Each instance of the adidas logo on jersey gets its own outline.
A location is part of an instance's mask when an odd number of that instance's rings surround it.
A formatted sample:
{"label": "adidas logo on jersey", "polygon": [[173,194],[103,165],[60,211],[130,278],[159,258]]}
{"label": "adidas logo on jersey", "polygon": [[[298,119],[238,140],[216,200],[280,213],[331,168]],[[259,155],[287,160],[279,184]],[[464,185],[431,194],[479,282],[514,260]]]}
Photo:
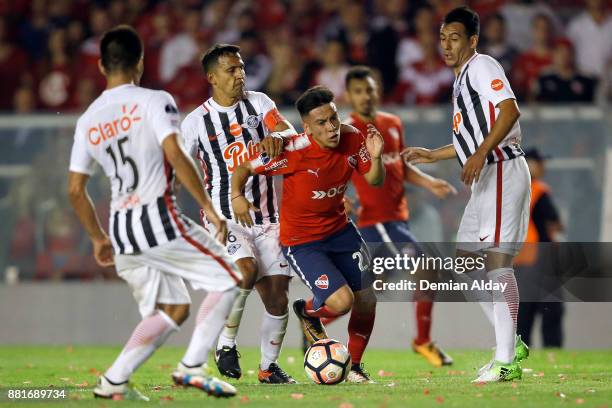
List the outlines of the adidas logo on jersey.
{"label": "adidas logo on jersey", "polygon": [[339,186],[330,188],[326,191],[320,191],[314,190],[312,191],[313,195],[311,198],[314,199],[318,199],[331,198],[336,196],[336,195],[344,193],[348,185],[344,184]]}

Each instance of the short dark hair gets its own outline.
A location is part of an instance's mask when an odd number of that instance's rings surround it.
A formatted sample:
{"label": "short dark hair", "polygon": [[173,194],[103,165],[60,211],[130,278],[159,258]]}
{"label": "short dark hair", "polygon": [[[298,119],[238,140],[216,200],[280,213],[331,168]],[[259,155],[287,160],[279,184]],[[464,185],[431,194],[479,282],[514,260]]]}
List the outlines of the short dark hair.
{"label": "short dark hair", "polygon": [[362,65],[358,65],[350,68],[347,73],[345,77],[345,87],[348,89],[351,80],[356,79],[362,80],[370,77],[374,78],[373,72],[369,67]]}
{"label": "short dark hair", "polygon": [[312,110],[317,108],[334,100],[334,95],[331,90],[324,86],[319,85],[310,88],[303,93],[297,100],[295,104],[296,107],[301,116],[304,117],[309,114]]}
{"label": "short dark hair", "polygon": [[240,52],[240,47],[236,45],[228,44],[215,44],[206,51],[203,56],[201,60],[201,64],[205,73],[208,74],[214,69],[217,64],[220,57],[227,54],[236,54]]}
{"label": "short dark hair", "polygon": [[107,72],[126,72],[135,68],[143,55],[143,44],[136,30],[130,26],[126,25],[119,25],[105,32],[102,37],[100,44],[100,52],[102,64],[104,68]]}
{"label": "short dark hair", "polygon": [[463,24],[465,28],[468,38],[474,35],[479,35],[480,31],[480,19],[477,13],[466,6],[461,6],[463,7],[458,7],[452,10],[445,16],[444,21],[445,25],[456,22]]}

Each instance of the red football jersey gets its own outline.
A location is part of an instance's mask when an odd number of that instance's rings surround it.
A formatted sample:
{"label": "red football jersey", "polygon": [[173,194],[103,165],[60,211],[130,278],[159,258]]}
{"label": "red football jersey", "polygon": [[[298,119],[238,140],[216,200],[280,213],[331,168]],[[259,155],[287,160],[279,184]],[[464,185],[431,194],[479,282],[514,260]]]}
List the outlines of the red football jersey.
{"label": "red football jersey", "polygon": [[344,194],[354,169],[361,174],[368,173],[372,162],[365,146],[365,138],[361,132],[351,126],[343,126],[338,147],[331,149],[321,148],[310,135],[302,134],[294,136],[287,141],[285,151],[274,160],[266,161],[262,155],[251,162],[255,172],[270,175],[283,175],[283,188],[280,215],[280,240],[282,245],[291,246],[323,239],[340,230],[349,222],[344,206]]}
{"label": "red football jersey", "polygon": [[[404,147],[403,140],[403,127],[399,117],[385,112],[378,112],[373,123],[372,123],[381,134],[384,140],[384,149],[382,158],[386,173],[384,184],[380,187],[371,187],[363,177],[357,174],[353,174],[352,179],[361,205],[358,212],[358,224],[360,228],[391,221],[407,221],[409,216],[408,204],[404,189],[405,167],[400,154]],[[363,121],[353,113],[347,123],[355,127],[362,132],[367,132],[367,123]]]}

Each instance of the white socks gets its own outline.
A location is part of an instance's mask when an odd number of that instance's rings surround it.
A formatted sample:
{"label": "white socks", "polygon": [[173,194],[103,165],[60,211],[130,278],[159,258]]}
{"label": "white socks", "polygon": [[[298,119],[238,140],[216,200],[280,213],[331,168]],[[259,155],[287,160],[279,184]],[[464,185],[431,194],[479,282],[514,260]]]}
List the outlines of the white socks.
{"label": "white socks", "polygon": [[499,268],[487,273],[493,283],[506,284],[505,290],[492,291],[493,303],[493,309],[496,344],[495,359],[500,362],[505,363],[509,363],[513,361],[515,354],[515,340],[516,334],[517,316],[519,304],[519,294],[514,272],[512,268]]}
{"label": "white socks", "polygon": [[110,368],[105,372],[105,376],[112,384],[118,384],[126,382],[134,371],[151,356],[156,349],[164,343],[171,333],[178,330],[178,325],[167,315],[159,309],[156,313],[142,320],[136,327],[121,353]]}
{"label": "white socks", "polygon": [[[490,292],[485,290],[476,291],[470,289],[466,295],[469,301],[478,302],[492,326],[495,327],[495,322],[493,308],[493,298]],[[484,269],[480,269],[475,271],[456,275],[456,280],[463,282],[467,282],[470,288],[473,281],[485,281],[489,280]]]}
{"label": "white socks", "polygon": [[188,367],[192,367],[199,366],[207,362],[209,353],[221,331],[236,297],[238,293],[237,288],[233,288],[223,292],[209,292],[200,307],[196,319],[196,324],[187,350],[182,360],[183,364]]}
{"label": "white socks", "polygon": [[251,291],[250,289],[239,289],[239,292],[235,299],[223,330],[219,338],[217,346],[217,350],[221,349],[225,346],[232,348],[236,343],[236,338],[246,301]]}
{"label": "white socks", "polygon": [[265,311],[261,327],[261,359],[260,368],[263,370],[267,370],[270,364],[275,363],[279,357],[288,321],[288,312],[281,316],[274,316]]}

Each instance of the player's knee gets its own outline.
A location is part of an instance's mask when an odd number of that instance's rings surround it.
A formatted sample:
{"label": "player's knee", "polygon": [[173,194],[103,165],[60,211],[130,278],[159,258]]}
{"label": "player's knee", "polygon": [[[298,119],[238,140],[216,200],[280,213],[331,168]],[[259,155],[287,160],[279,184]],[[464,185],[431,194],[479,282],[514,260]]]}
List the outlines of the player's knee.
{"label": "player's knee", "polygon": [[355,297],[352,291],[347,287],[349,286],[344,286],[338,290],[324,302],[326,305],[335,312],[341,315],[347,314],[352,308],[355,301]]}
{"label": "player's knee", "polygon": [[269,301],[265,304],[265,308],[268,313],[275,316],[282,316],[288,312],[288,301],[287,297],[282,297]]}
{"label": "player's knee", "polygon": [[257,263],[251,258],[244,258],[237,261],[236,263],[239,269],[242,274],[242,282],[240,285],[241,288],[246,289],[252,289],[257,279],[258,269]]}
{"label": "player's knee", "polygon": [[161,310],[169,317],[179,326],[189,317],[190,311],[190,304],[180,304],[178,305],[158,305],[159,309]]}

